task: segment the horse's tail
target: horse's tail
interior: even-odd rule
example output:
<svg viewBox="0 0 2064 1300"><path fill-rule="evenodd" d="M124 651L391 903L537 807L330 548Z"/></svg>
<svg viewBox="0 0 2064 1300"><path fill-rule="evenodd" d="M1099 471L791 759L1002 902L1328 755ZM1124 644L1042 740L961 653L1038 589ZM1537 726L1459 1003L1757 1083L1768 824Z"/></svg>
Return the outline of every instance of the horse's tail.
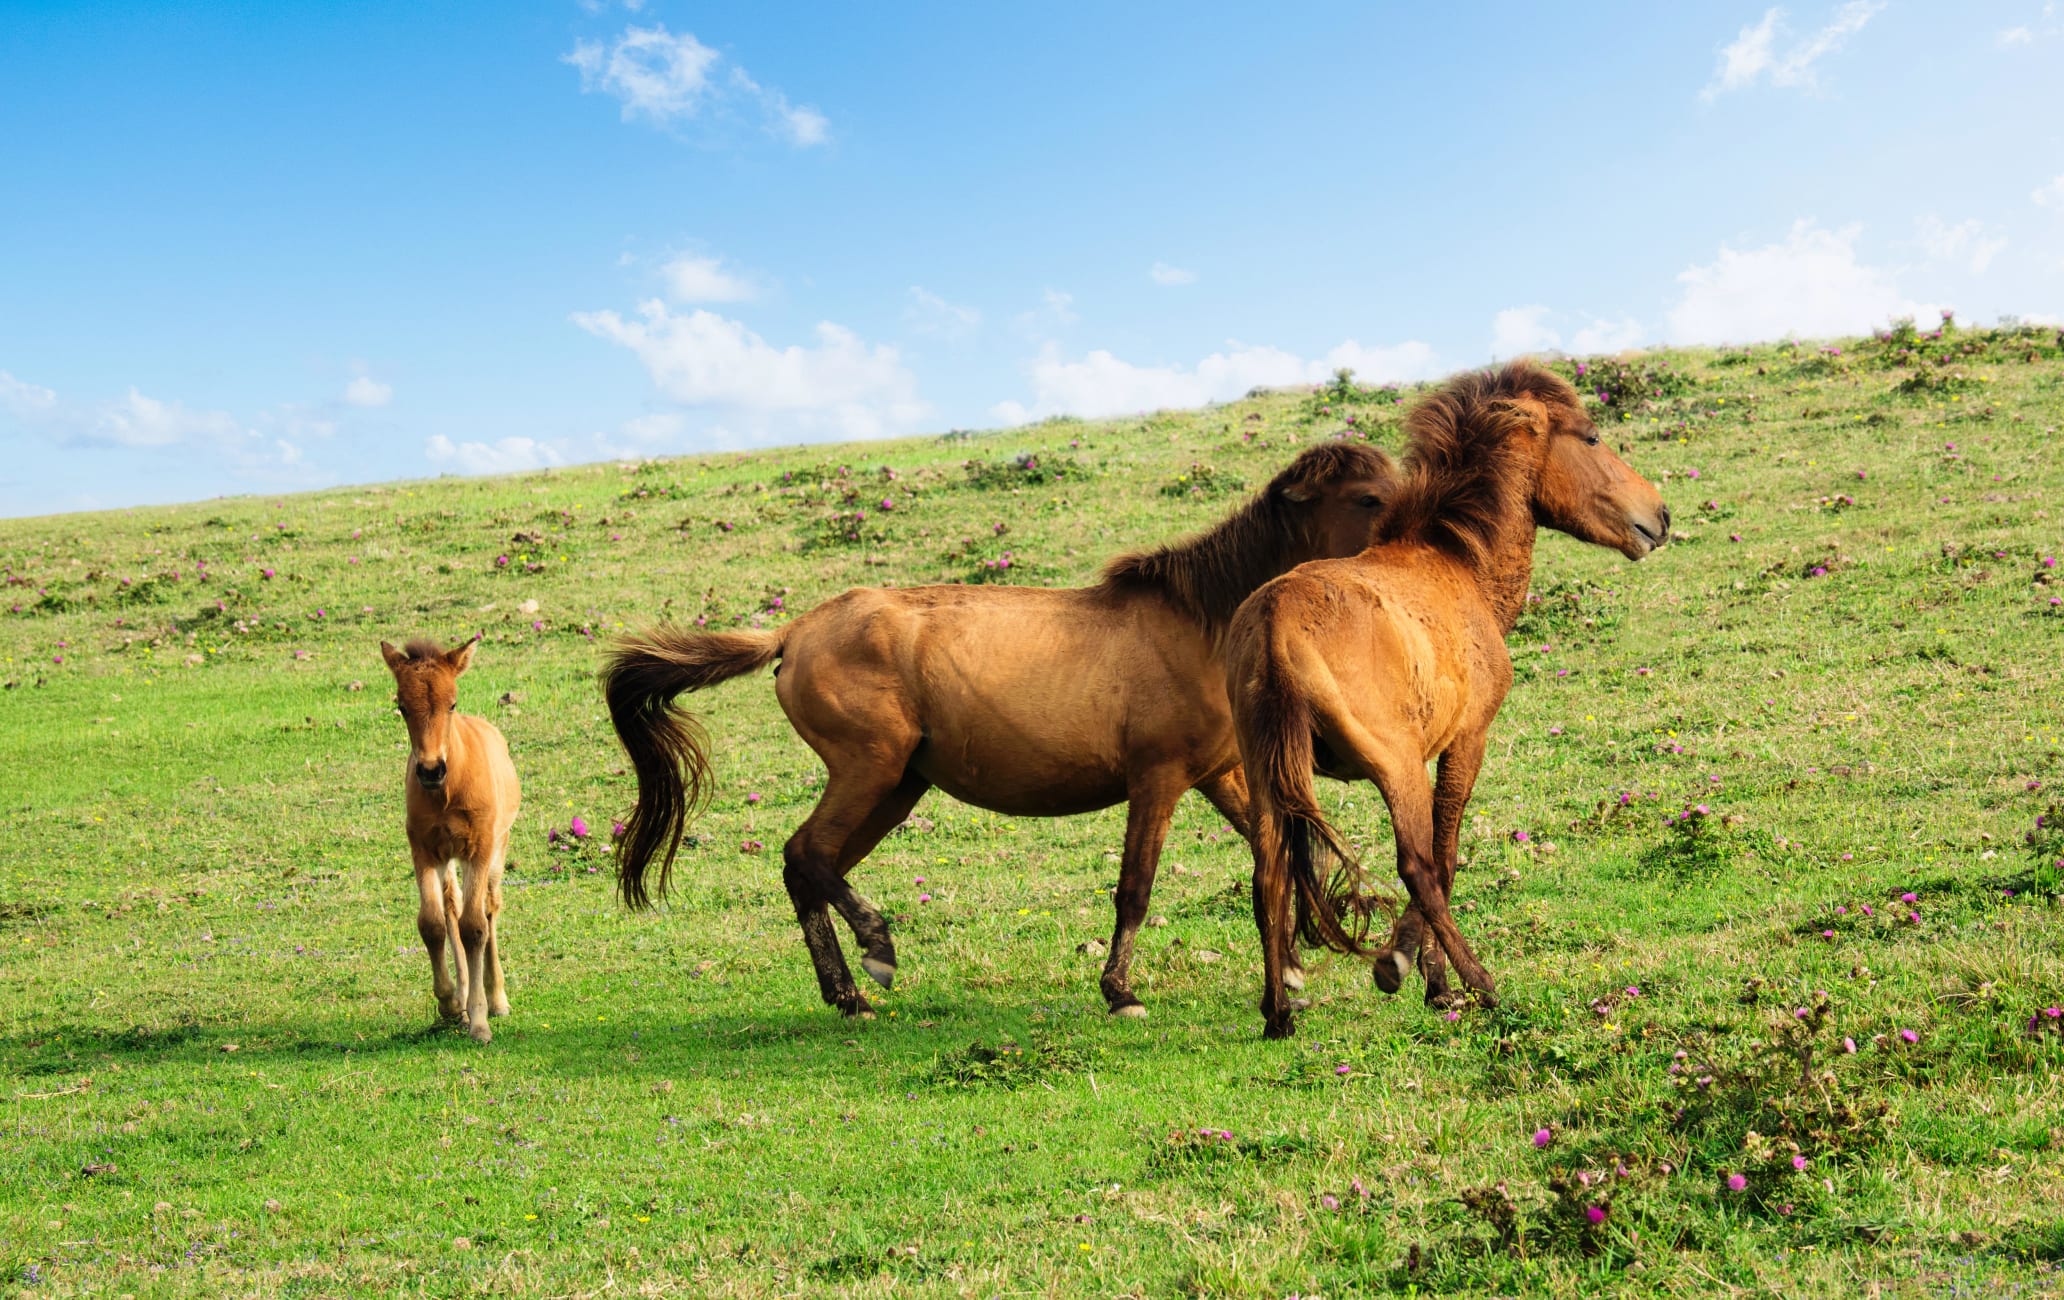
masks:
<svg viewBox="0 0 2064 1300"><path fill-rule="evenodd" d="M1248 780L1258 806L1264 802L1275 810L1280 826L1280 842L1269 850L1284 855L1295 893L1297 936L1305 944L1364 956L1370 951L1364 942L1372 912L1382 903L1359 888L1364 874L1343 840L1328 823L1318 803L1314 779L1314 717L1309 698L1288 679L1273 647L1266 644L1239 717Z"/></svg>
<svg viewBox="0 0 2064 1300"><path fill-rule="evenodd" d="M702 633L662 626L621 638L613 648L601 675L614 729L635 770L639 794L617 847L617 876L621 896L628 906L641 909L651 903L644 876L654 856L661 857L655 896L665 896L674 859L689 821L706 803L712 790L707 733L696 719L672 703L679 693L712 685L759 668L781 656L788 629Z"/></svg>

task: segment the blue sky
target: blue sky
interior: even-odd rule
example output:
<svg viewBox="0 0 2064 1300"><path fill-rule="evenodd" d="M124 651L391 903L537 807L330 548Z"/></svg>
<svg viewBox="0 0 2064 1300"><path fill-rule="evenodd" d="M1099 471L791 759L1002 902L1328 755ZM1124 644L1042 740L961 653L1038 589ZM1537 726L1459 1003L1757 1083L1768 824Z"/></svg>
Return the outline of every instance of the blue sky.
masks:
<svg viewBox="0 0 2064 1300"><path fill-rule="evenodd" d="M0 513L18 515L707 449L1010 424L1058 412L1094 415L1214 400L1352 365L1365 379L1426 377L1514 352L1842 333L1947 305L1968 319L2064 317L2064 9L2054 0L1506 7L1099 5L776 6L614 2L96 5L5 0L0 28Z"/></svg>

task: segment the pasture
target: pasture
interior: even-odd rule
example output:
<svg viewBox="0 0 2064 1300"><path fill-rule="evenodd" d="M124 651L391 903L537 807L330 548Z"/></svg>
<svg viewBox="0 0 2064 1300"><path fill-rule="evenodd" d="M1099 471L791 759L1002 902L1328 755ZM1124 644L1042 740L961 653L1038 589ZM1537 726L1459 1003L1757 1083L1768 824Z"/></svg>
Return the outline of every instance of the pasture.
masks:
<svg viewBox="0 0 2064 1300"><path fill-rule="evenodd" d="M1110 1020L1097 989L1124 810L1049 822L998 818L931 794L852 877L894 924L901 968L874 1021L846 1021L822 1005L780 876L780 843L814 803L820 767L786 726L764 673L689 698L711 728L719 790L656 913L619 907L606 845L633 792L594 681L604 637L657 616L715 627L768 625L854 584L1089 582L1110 555L1206 526L1316 438L1363 435L1391 449L1409 392L1344 384L1132 419L249 498L0 525L0 1260L9 1288L39 1295L1346 1295L1378 1292L1967 1293L2064 1284L2064 923L2056 814L2064 637L2064 340L2054 328L1949 332L1590 359L1579 377L1605 433L1669 501L1677 538L1640 565L1544 532L1530 602L1510 643L1517 670L1464 833L1456 920L1499 979L1500 1009L1454 1017L1375 992L1365 965L1316 959L1296 1039L1262 1042L1246 848L1194 793L1179 806L1132 976L1149 1018ZM405 734L378 642L485 633L458 700L507 734L524 787L499 931L513 1009L485 1048L434 1020L401 816ZM1320 783L1329 813L1391 886L1388 834L1373 789Z"/></svg>

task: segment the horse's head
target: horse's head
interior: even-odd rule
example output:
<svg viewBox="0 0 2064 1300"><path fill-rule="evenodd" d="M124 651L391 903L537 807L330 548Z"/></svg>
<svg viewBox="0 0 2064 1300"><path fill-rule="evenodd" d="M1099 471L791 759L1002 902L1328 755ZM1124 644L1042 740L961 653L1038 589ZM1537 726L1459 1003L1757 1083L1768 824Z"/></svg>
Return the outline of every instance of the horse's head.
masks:
<svg viewBox="0 0 2064 1300"><path fill-rule="evenodd" d="M1268 486L1267 496L1305 515L1302 533L1312 548L1311 559L1353 556L1367 547L1385 506L1389 503L1399 477L1394 461L1381 450L1360 442L1328 442L1299 454Z"/></svg>
<svg viewBox="0 0 2064 1300"><path fill-rule="evenodd" d="M470 665L477 638L451 650L442 650L430 641L416 640L400 650L383 640L380 650L395 679L397 704L409 730L411 753L410 776L426 791L434 793L442 790L448 773L448 746L456 705L457 679Z"/></svg>
<svg viewBox="0 0 2064 1300"><path fill-rule="evenodd" d="M1671 515L1658 490L1629 466L1601 438L1576 391L1567 382L1547 370L1522 362L1521 394L1514 401L1526 413L1540 439L1535 448L1541 458L1531 503L1536 522L1590 543L1615 549L1637 561L1668 541Z"/></svg>

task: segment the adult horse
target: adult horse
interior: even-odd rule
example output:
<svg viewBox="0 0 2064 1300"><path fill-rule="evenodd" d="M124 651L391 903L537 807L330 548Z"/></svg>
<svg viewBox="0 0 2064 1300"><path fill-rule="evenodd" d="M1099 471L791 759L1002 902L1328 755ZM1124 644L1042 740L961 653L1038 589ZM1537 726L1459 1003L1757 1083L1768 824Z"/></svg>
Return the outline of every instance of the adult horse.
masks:
<svg viewBox="0 0 2064 1300"><path fill-rule="evenodd" d="M1293 890L1300 938L1339 951L1361 953L1370 900L1354 888L1360 872L1316 802L1312 772L1377 783L1391 814L1399 871L1412 902L1375 956L1378 987L1394 993L1415 955L1421 958L1429 1004L1450 1005L1442 950L1480 1003L1495 1005L1492 981L1463 939L1449 908L1463 813L1484 758L1488 731L1513 680L1506 644L1528 589L1537 523L1640 560L1668 539L1669 513L1656 490L1603 445L1570 384L1528 361L1455 378L1407 415L1406 476L1369 549L1354 557L1308 563L1262 586L1239 608L1227 633L1225 660L1241 755L1252 786L1255 911L1263 948L1265 1035L1287 1037L1295 1026L1283 976L1291 956ZM1317 858L1337 863L1330 880L1321 880ZM1438 776L1430 790L1425 764L1439 758Z"/></svg>
<svg viewBox="0 0 2064 1300"><path fill-rule="evenodd" d="M705 633L662 627L627 637L611 653L603 678L612 721L637 774L638 799L619 847L618 880L626 904L647 906L646 871L657 856L662 895L686 823L710 792L707 734L673 699L779 660L775 694L795 730L825 763L828 780L814 810L784 846L784 878L826 1002L849 1015L871 1014L840 949L827 908L837 908L863 951L862 968L886 989L897 965L887 922L845 877L934 785L966 803L1013 815L1058 816L1129 804L1115 928L1100 986L1113 1015L1145 1015L1129 984L1129 964L1174 806L1195 787L1244 835L1249 819L1218 651L1225 625L1242 600L1264 581L1308 559L1355 554L1367 544L1395 478L1389 457L1366 444L1333 441L1302 452L1243 508L1195 539L1113 561L1095 587L1058 589L948 585L847 591L776 630Z"/></svg>

